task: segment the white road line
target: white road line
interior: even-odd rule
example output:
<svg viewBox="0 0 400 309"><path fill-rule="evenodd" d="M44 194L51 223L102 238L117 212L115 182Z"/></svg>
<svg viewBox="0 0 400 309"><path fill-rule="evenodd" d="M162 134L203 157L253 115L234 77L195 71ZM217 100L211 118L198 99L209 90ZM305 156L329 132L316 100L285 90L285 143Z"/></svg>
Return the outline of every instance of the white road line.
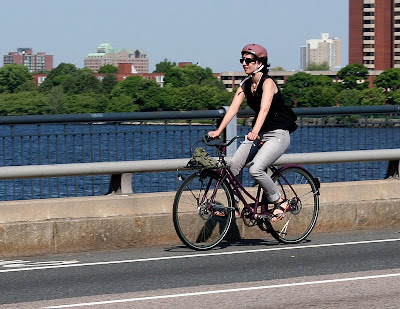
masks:
<svg viewBox="0 0 400 309"><path fill-rule="evenodd" d="M293 283L253 287L232 289L218 290L199 292L176 294L154 296L134 298L103 301L83 303L72 304L66 305L60 305L45 307L42 308L45 309L68 308L75 307L82 307L100 305L132 302L148 300L152 300L174 298L180 298L185 297L206 295L238 292L260 290L288 287L314 285L334 283L343 282L363 280L378 279L394 277L399 277L400 273L395 273L393 274L379 275L359 277L327 280L315 281Z"/></svg>
<svg viewBox="0 0 400 309"><path fill-rule="evenodd" d="M0 270L0 273L28 271L50 269L77 267L91 266L120 264L127 263L133 263L146 262L168 260L180 259L193 258L215 256L233 255L238 254L255 253L275 251L292 250L315 248L355 245L378 243L393 242L400 241L400 238L393 239L385 239L379 240L361 241L340 243L324 244L312 245L284 246L280 247L248 250L237 251L205 253L176 256L159 257L138 259L125 260L111 261L93 262L72 264L43 266L33 267L20 268L16 269L6 269Z"/></svg>

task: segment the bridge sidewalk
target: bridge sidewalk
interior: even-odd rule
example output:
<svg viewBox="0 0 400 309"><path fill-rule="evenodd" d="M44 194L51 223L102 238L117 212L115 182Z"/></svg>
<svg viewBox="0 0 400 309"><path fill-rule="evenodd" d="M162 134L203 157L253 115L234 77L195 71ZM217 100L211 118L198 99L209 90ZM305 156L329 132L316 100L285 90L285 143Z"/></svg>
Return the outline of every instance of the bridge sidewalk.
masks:
<svg viewBox="0 0 400 309"><path fill-rule="evenodd" d="M171 216L174 192L145 194L117 195L77 198L12 201L0 202L0 257L7 257L54 253L112 249L152 245L168 245L181 244L174 230ZM320 212L317 223L313 233L361 229L387 228L400 227L400 179L388 179L387 180L365 181L338 183L326 183L321 185ZM266 237L257 227L248 228L239 221L236 223L243 238Z"/></svg>

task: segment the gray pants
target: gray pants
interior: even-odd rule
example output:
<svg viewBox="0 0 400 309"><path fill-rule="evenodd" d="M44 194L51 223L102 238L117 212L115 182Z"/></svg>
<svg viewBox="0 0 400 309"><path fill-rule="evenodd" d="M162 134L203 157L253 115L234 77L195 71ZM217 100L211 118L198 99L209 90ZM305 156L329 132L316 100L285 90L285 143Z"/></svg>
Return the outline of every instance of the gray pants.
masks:
<svg viewBox="0 0 400 309"><path fill-rule="evenodd" d="M249 141L246 139L239 147L235 153L230 163L230 168L235 176L239 175L239 180L242 169L245 165L250 162L249 173L262 187L267 197L269 202L276 202L280 197L279 190L271 178L266 172L267 168L272 164L286 151L290 144L290 138L289 131L278 129L263 134L260 140L264 141L264 145L259 149L259 141Z"/></svg>

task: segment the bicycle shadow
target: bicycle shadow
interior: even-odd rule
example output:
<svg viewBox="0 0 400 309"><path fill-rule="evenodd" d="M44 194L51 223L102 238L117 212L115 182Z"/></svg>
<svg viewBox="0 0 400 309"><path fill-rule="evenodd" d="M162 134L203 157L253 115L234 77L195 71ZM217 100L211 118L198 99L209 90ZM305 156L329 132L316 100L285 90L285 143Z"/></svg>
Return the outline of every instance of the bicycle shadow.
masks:
<svg viewBox="0 0 400 309"><path fill-rule="evenodd" d="M242 240L238 227L236 223L236 220L232 220L232 222L227 233L224 238L222 242L210 250L214 250L226 248L229 244L233 244ZM199 234L195 242L202 242L207 240L213 232L214 228L219 228L221 233L223 225L218 224L218 220L208 220ZM164 251L172 251L180 249L188 249L184 244L180 246L176 246L169 248L164 249ZM186 251L194 251L190 249Z"/></svg>
<svg viewBox="0 0 400 309"><path fill-rule="evenodd" d="M254 239L242 238L240 234L239 228L235 220L233 220L230 228L224 240L219 246L221 248L225 248L229 246L233 246L237 247L244 246L242 247L261 246L259 245L266 246L282 246L289 244L280 242L272 237L268 232L265 232L266 237L270 235L271 239L257 238ZM298 243L308 243L312 241L307 238ZM248 228L259 228L255 226L253 226Z"/></svg>
<svg viewBox="0 0 400 309"><path fill-rule="evenodd" d="M272 246L283 245L274 239L269 240L261 238L251 239L246 239L241 236L238 225L236 220L233 220L231 224L230 228L227 234L224 238L224 241L219 244L219 248L223 249L227 247L241 247L258 246L262 245L263 246ZM252 228L257 228L256 226ZM266 236L268 235L266 232Z"/></svg>
<svg viewBox="0 0 400 309"><path fill-rule="evenodd" d="M229 247L249 247L264 246L271 247L289 245L280 242L274 239L265 239L261 238L251 239L246 239L242 238L236 220L233 220L229 229L223 241L213 248L207 251L216 251L228 248ZM184 245L178 245L163 249L164 251L171 252L193 252L194 250L188 248ZM300 243L309 242L312 240L305 239ZM265 232L267 237L268 234Z"/></svg>

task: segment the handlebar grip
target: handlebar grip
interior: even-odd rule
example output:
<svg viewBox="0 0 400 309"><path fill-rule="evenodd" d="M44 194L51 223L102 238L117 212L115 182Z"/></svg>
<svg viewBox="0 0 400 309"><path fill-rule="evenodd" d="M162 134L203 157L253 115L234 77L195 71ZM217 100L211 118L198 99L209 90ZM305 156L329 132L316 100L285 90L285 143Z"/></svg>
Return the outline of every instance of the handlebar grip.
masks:
<svg viewBox="0 0 400 309"><path fill-rule="evenodd" d="M206 134L203 136L203 140L206 145L209 146L227 147L228 146L234 142L235 140L239 138L244 137L244 135L238 135L234 137L229 141L226 143L219 143L215 145L208 143L212 140L217 138L210 137L208 134Z"/></svg>
<svg viewBox="0 0 400 309"><path fill-rule="evenodd" d="M208 144L208 143L214 139L214 138L207 134L206 133L203 137L203 141L207 146Z"/></svg>

